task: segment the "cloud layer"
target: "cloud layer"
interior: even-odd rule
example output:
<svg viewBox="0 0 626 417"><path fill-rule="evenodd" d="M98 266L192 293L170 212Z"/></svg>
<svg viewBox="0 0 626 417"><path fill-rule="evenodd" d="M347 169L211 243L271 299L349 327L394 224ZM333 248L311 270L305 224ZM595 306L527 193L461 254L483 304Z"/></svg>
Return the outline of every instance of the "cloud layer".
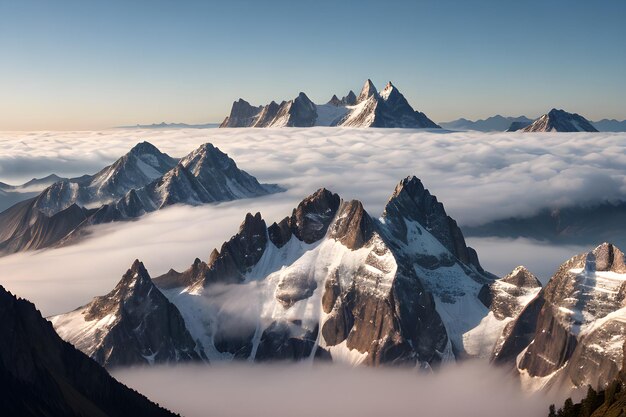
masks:
<svg viewBox="0 0 626 417"><path fill-rule="evenodd" d="M475 224L501 217L531 213L543 207L558 204L585 203L626 198L626 142L624 134L525 134L462 132L452 133L386 129L248 129L112 130L100 132L68 132L0 133L0 181L17 183L29 178L54 172L60 175L75 175L97 171L124 153L140 140L148 140L170 155L180 157L204 142L212 142L230 155L239 165L263 182L279 183L287 188L287 192L261 198L201 207L174 207L151 214L135 222L98 226L94 237L76 246L0 258L0 283L21 296L31 299L47 315L70 310L111 289L135 258L142 259L153 276L165 273L171 266L180 271L189 266L195 257L206 259L211 250L233 235L246 213L260 211L268 223L288 215L300 200L322 186L338 193L345 199L360 198L372 216L378 216L399 178L414 174L421 177L427 187L443 201L449 213L462 224ZM472 239L484 266L492 272L503 275L519 264L525 264L545 281L564 260L588 248L551 248L526 240Z"/></svg>
<svg viewBox="0 0 626 417"><path fill-rule="evenodd" d="M472 416L497 416L522 417L547 415L548 405L552 402L560 403L559 398L550 398L542 395L528 396L523 394L510 376L486 364L468 363L461 366L451 366L435 374L424 374L414 370L386 369L349 369L338 366L312 366L308 364L285 366L244 366L238 365L202 367L196 366L157 367L119 370L112 373L116 378L166 407L187 417L197 417L209 415L234 417L255 416L289 417L350 416L411 416L446 417L459 415Z"/></svg>

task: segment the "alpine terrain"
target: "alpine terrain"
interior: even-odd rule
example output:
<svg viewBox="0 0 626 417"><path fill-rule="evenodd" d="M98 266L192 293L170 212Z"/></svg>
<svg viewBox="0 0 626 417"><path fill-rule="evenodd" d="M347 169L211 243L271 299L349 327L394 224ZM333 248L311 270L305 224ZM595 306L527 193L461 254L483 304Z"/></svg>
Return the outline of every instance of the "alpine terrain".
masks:
<svg viewBox="0 0 626 417"><path fill-rule="evenodd" d="M153 280L157 287L149 285L146 273L137 261L114 291L75 311L52 318L58 333L106 366L112 365L97 350L112 351L134 363L183 360L219 361L241 359L258 361L277 360L329 360L357 365L408 364L430 368L443 362L471 356L488 357L506 327L539 291L539 284L529 272L520 269L500 280L482 269L475 251L467 246L456 222L447 215L443 206L415 177L408 177L397 185L380 219L371 217L359 201L345 201L331 191L321 189L303 200L290 215L268 227L260 213L247 215L236 234L205 260L196 259L184 272L171 271ZM145 314L160 314L162 325L143 326L128 337L115 337L123 329L136 329L135 324L147 319ZM174 331L164 323L180 323L181 315L186 328L183 332L177 324ZM140 294L160 294L157 301ZM153 342L164 338L169 343L161 346ZM488 330L480 330L488 323L496 325Z"/></svg>
<svg viewBox="0 0 626 417"><path fill-rule="evenodd" d="M36 197L17 203L0 214L0 256L26 250L39 249L75 241L86 233L86 228L91 225L136 218L144 214L178 203L196 205L260 196L282 190L277 186L260 184L255 178L239 168L231 158L209 143L202 145L181 160L172 158L147 142L142 142L133 147L128 153L96 174L58 181L46 188Z"/></svg>
<svg viewBox="0 0 626 417"><path fill-rule="evenodd" d="M357 97L352 90L340 100L335 94L326 104L315 104L302 92L293 100L283 101L279 104L273 101L268 105L256 107L241 99L233 103L230 115L223 121L220 127L300 127L323 126L400 128L440 128L423 113L414 110L405 98L390 81L383 90L379 93L373 83L368 79Z"/></svg>

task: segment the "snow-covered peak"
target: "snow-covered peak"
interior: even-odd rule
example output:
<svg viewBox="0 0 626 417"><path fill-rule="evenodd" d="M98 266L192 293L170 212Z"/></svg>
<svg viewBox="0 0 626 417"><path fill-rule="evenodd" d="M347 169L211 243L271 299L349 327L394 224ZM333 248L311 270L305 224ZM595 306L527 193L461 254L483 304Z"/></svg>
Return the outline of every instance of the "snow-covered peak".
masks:
<svg viewBox="0 0 626 417"><path fill-rule="evenodd" d="M383 100L387 100L394 90L395 90L397 91L396 87L393 85L391 81L390 80L382 91L381 90L380 96Z"/></svg>

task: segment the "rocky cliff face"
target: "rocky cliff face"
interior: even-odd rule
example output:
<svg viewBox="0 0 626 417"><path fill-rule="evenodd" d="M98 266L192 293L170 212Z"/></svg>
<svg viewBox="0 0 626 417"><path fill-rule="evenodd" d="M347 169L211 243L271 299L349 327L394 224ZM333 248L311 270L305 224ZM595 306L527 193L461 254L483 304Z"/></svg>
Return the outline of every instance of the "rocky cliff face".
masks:
<svg viewBox="0 0 626 417"><path fill-rule="evenodd" d="M136 260L114 289L107 295L95 298L92 302L72 312L49 318L59 335L103 366L108 367L142 364L191 361L205 359L203 353L191 336L179 311L160 291L153 283L143 264Z"/></svg>
<svg viewBox="0 0 626 417"><path fill-rule="evenodd" d="M161 408L136 392L119 383L94 361L61 339L55 332L53 328L28 301L18 299L0 287L0 388L3 392L0 396L0 406L4 415L11 416L97 416L173 416L173 414Z"/></svg>
<svg viewBox="0 0 626 417"><path fill-rule="evenodd" d="M328 103L320 105L313 104L303 92L295 100L284 101L279 105L273 102L265 106L253 107L241 99L233 104L230 115L226 118L220 127L299 127L322 126L367 127L422 128L439 128L425 114L414 110L400 92L390 82L380 94L369 78L365 83L358 97L351 91L341 99L334 95Z"/></svg>
<svg viewBox="0 0 626 417"><path fill-rule="evenodd" d="M525 383L531 386L582 386L587 385L602 386L613 380L621 368L623 357L622 347L625 340L625 323L626 267L623 253L612 244L604 243L588 253L584 253L574 257L562 264L538 298L535 309L539 309L538 314L528 314L526 326L533 326L532 338L518 357L515 363ZM518 336L513 330L511 338Z"/></svg>
<svg viewBox="0 0 626 417"><path fill-rule="evenodd" d="M479 298L480 289L493 281L493 276L483 271L474 252L466 246L462 235L443 207L414 176L400 182L391 197L381 220L373 219L359 201L345 201L329 190L321 189L303 200L288 217L268 227L260 214L248 214L237 233L204 261L197 259L189 269L183 272L170 271L154 281L181 313L193 340L197 341L206 357L213 361L240 359L260 361L273 360L328 359L338 362L375 365L403 363L428 367L469 354L464 337L489 311Z"/></svg>
<svg viewBox="0 0 626 417"><path fill-rule="evenodd" d="M472 347L469 350L472 355L488 358L495 362L502 361L505 356L510 355L511 346L505 346L506 340L515 340L511 335L516 330L520 334L519 328L525 317L541 291L541 284L537 278L523 266L519 266L507 275L482 287L478 296L485 306L489 307L489 313L483 318L478 326L465 335L465 342ZM529 340L526 340L522 347L518 348L517 353L525 347Z"/></svg>
<svg viewBox="0 0 626 417"><path fill-rule="evenodd" d="M570 113L557 109L552 109L550 112L537 119L530 125L520 130L522 132L598 132L598 130L585 118L575 113Z"/></svg>

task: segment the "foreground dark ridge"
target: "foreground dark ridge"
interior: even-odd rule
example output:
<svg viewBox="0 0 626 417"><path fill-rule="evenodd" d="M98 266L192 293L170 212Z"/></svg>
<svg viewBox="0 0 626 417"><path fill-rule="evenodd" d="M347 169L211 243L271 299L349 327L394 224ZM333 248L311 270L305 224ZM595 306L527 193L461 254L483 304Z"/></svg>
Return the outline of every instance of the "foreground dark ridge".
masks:
<svg viewBox="0 0 626 417"><path fill-rule="evenodd" d="M17 298L0 286L0 414L7 416L34 417L47 416L52 417L91 416L112 417L143 416L147 417L174 416L174 414L160 407L135 391L128 388L114 379L95 362L58 336L49 322L45 320L30 302Z"/></svg>

